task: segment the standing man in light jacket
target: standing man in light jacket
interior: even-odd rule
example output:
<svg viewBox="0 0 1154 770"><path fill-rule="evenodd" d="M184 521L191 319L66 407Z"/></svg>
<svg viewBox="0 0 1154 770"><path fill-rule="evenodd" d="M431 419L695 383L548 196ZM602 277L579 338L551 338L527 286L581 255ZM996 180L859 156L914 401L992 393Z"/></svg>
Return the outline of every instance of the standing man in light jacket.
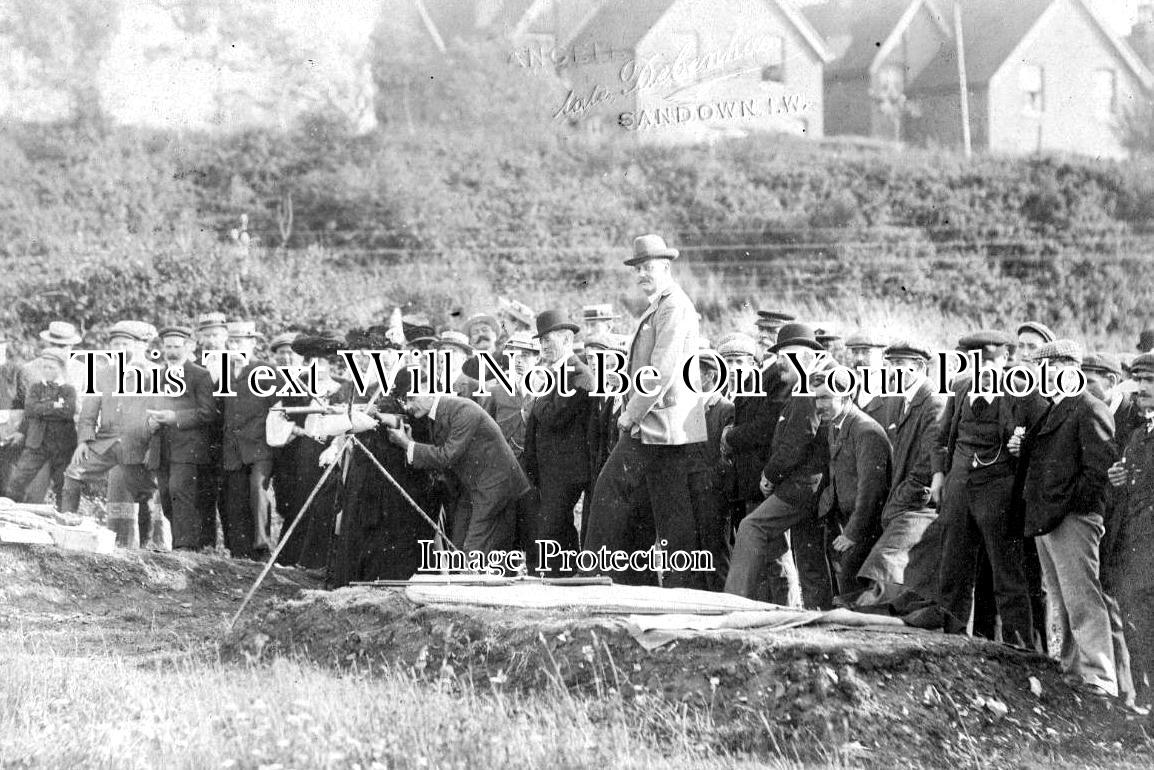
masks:
<svg viewBox="0 0 1154 770"><path fill-rule="evenodd" d="M686 368L686 363L699 347L699 317L692 301L675 281L671 264L680 254L658 235L648 234L634 239L632 257L624 261L636 271L638 285L651 302L640 319L629 347L628 369L632 385L624 397L624 404L618 422L620 437L597 480L594 491L585 549L642 550L656 544L667 551L691 551L699 548L688 486L689 445L706 441L707 431L702 401L693 388L700 390L700 373L696 365ZM704 587L706 576L674 571L665 574L664 585L671 587ZM638 583L653 582L650 574L613 573L618 581ZM636 389L637 373L647 366L652 376L642 378L644 387Z"/></svg>
<svg viewBox="0 0 1154 770"><path fill-rule="evenodd" d="M1120 693L1109 614L1099 578L1099 546L1103 533L1108 471L1116 458L1113 418L1106 404L1086 392L1073 395L1056 394L1037 430L1011 439L1009 450L1026 458L1024 489L1024 535L1036 538L1046 596L1047 627L1058 631L1060 643L1057 651L1063 670L1080 677L1085 684L1113 697ZM1052 392L1065 371L1081 367L1082 352L1075 342L1061 339L1040 346L1034 360L1049 362L1047 377Z"/></svg>

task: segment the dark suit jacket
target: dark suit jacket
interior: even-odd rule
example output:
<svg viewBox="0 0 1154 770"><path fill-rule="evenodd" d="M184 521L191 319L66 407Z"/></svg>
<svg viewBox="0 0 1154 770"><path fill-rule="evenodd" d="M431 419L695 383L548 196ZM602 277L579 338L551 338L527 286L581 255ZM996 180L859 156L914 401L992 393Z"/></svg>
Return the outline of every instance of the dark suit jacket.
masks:
<svg viewBox="0 0 1154 770"><path fill-rule="evenodd" d="M562 397L559 385L546 394L535 399L527 422L525 453L525 467L534 484L545 482L585 484L589 481L589 462L588 427L591 411L595 406L588 393L594 386L592 371L574 355L567 360L567 384L574 391L572 395Z"/></svg>
<svg viewBox="0 0 1154 770"><path fill-rule="evenodd" d="M238 470L243 465L249 465L259 461L272 459L273 454L265 439L265 424L269 409L278 401L276 395L261 397L252 392L248 385L249 373L258 366L270 366L262 361L252 359L230 383L235 396L220 396L218 400L223 417L223 466L225 470ZM269 378L263 378L262 385L269 388Z"/></svg>
<svg viewBox="0 0 1154 770"><path fill-rule="evenodd" d="M890 490L883 515L885 519L904 512L922 509L930 504L929 489L933 476L932 457L945 399L937 394L929 382L924 382L909 401L909 410L905 409L905 397L888 397L889 406L883 426L892 445L892 464Z"/></svg>
<svg viewBox="0 0 1154 770"><path fill-rule="evenodd" d="M161 397L157 409L174 409L176 416L176 425L166 425L161 428L162 453L170 463L207 464L215 459L210 450L213 426L219 421L220 415L213 393L215 388L208 370L192 362L186 362L183 367L186 389L182 395L174 397Z"/></svg>
<svg viewBox="0 0 1154 770"><path fill-rule="evenodd" d="M1118 457L1113 442L1114 422L1108 406L1089 394L1083 394L1066 398L1050 409L1036 433L1030 436L1023 494L1025 505L1024 535L1029 536L1044 535L1058 526L1068 514L1104 514L1105 496L1108 481L1106 472Z"/></svg>
<svg viewBox="0 0 1154 770"><path fill-rule="evenodd" d="M24 403L25 415L25 434L24 447L31 449L43 449L48 452L74 450L77 444L75 421L77 394L75 388L69 384L38 382L29 385Z"/></svg>
<svg viewBox="0 0 1154 770"><path fill-rule="evenodd" d="M940 417L932 461L932 472L949 473L956 447L963 401L970 398L969 393L972 378L964 376L955 379L951 384L952 395L948 397ZM999 409L1000 440L1003 447L1010 440L1016 427L1024 427L1028 430L1036 425L1046 409L1046 400L1034 392L1020 398L1008 395L998 396L995 402ZM1010 461L1011 468L1016 467L1016 462Z"/></svg>
<svg viewBox="0 0 1154 770"><path fill-rule="evenodd" d="M1115 444L1120 454L1127 444L1135 429L1145 426L1146 421L1142 411L1139 407L1133 393L1125 395L1113 415L1115 424Z"/></svg>
<svg viewBox="0 0 1154 770"><path fill-rule="evenodd" d="M824 491L818 513L822 516L832 512L843 526L843 535L857 543L861 543L880 528L880 516L889 490L891 453L889 441L881 426L850 402L839 429L829 426L829 486Z"/></svg>
<svg viewBox="0 0 1154 770"><path fill-rule="evenodd" d="M783 409L790 396L792 385L783 382L779 374L778 364L764 368L761 378L762 389L766 395L733 397L734 409L733 426L727 437L727 442L734 452L734 465L738 497L747 501L760 501L762 497L759 487L761 473L769 458L775 431Z"/></svg>
<svg viewBox="0 0 1154 770"><path fill-rule="evenodd" d="M475 402L455 396L442 396L438 403L432 427L432 444L418 443L414 444L413 467L450 472L471 496L475 514L479 507L511 502L529 490L529 483L517 460L495 421Z"/></svg>
<svg viewBox="0 0 1154 770"><path fill-rule="evenodd" d="M765 478L774 486L773 495L794 506L803 508L813 504L828 464L828 450L827 431L817 416L814 397L795 396L790 398L783 409L774 433L770 456L763 471Z"/></svg>

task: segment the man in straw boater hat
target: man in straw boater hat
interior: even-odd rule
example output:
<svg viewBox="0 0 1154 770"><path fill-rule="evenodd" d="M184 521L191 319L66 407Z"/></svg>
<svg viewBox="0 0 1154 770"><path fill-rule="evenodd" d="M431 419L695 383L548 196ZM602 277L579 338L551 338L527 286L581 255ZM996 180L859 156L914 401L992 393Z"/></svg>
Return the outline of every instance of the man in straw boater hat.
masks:
<svg viewBox="0 0 1154 770"><path fill-rule="evenodd" d="M212 453L212 441L218 429L220 414L214 394L214 386L209 371L191 360L194 342L192 329L181 326L166 326L159 331L164 366L179 373L185 385L184 392L175 396L159 395L155 408L150 414L159 438L157 469L161 506L171 525L174 548L191 550L216 545L216 473L213 467L219 458Z"/></svg>
<svg viewBox="0 0 1154 770"><path fill-rule="evenodd" d="M68 512L78 512L83 483L108 476L108 521L118 532L118 545L137 547L149 523L147 504L156 488L153 474L146 465L153 434L147 412L154 404L155 396L147 396L151 382L149 371L153 366L146 358L147 345L154 335L154 327L139 321L119 321L108 330L108 348L126 353L127 374L139 373L140 379L128 377L126 395L117 394L117 366L98 368L94 384L100 395L82 395L78 427L78 446L66 471L59 509ZM138 517L137 505L144 507Z"/></svg>
<svg viewBox="0 0 1154 770"><path fill-rule="evenodd" d="M214 377L218 374L219 367L206 360L206 353L211 357L221 351L228 349L228 329L225 314L217 312L201 314L198 318L195 330L196 334L196 346L193 357L194 362L207 368Z"/></svg>
<svg viewBox="0 0 1154 770"><path fill-rule="evenodd" d="M266 440L265 426L269 410L276 402L275 395L261 396L250 388L249 375L255 367L271 365L255 357L257 342L262 337L253 321L235 321L228 324L228 348L247 355L247 362L233 361L229 371L221 375L229 378L229 390L236 395L221 397L223 428L222 466L224 474L220 510L226 546L234 557L260 559L265 558L272 547L270 525L272 502L270 493L273 453Z"/></svg>
<svg viewBox="0 0 1154 770"><path fill-rule="evenodd" d="M534 399L526 428L525 468L530 481L538 490L540 497L533 538L554 541L564 550L577 550L579 533L574 525L573 510L589 486L589 423L594 405L588 394L594 387L592 371L573 354L574 337L580 328L560 310L547 310L536 316L536 336L542 347L541 364L549 367L555 379L555 387ZM536 567L535 560L530 557L530 567ZM565 379L566 388L562 388L561 377Z"/></svg>
<svg viewBox="0 0 1154 770"><path fill-rule="evenodd" d="M680 254L655 233L634 238L632 256L624 262L635 270L639 288L651 302L640 319L630 344L628 363L631 387L624 397L618 424L620 437L594 486L585 550L635 551L657 546L668 552L691 552L699 548L687 481L690 459L688 445L706 441L707 431L701 399L695 389L700 390L700 372L690 366L688 383L683 376L686 361L698 351L700 334L698 315L692 301L676 282L671 265ZM664 584L671 587L703 587L705 577L692 571L671 570L665 573ZM650 366L657 372L647 383L649 396L632 386L637 371ZM625 582L650 582L653 576L638 571L612 573L615 579ZM644 522L652 515L653 527Z"/></svg>
<svg viewBox="0 0 1154 770"><path fill-rule="evenodd" d="M613 323L617 317L613 310L612 304L606 303L587 305L582 307L582 323L584 330L584 336L586 340L600 338L605 335L613 333Z"/></svg>

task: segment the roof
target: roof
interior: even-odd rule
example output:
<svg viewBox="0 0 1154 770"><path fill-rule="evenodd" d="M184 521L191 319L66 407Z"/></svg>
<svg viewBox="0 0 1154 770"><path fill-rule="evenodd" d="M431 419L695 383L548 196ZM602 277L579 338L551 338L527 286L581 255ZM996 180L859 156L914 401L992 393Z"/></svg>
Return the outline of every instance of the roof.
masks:
<svg viewBox="0 0 1154 770"><path fill-rule="evenodd" d="M834 57L827 68L827 73L859 73L870 69L886 41L894 34L907 11L913 6L922 4L923 0L835 0L802 9L802 13L824 40Z"/></svg>
<svg viewBox="0 0 1154 770"><path fill-rule="evenodd" d="M1015 0L1011 3L988 0L961 0L963 34L968 84L972 87L986 84L1014 54L1056 0ZM947 45L910 86L910 91L934 90L956 86L958 82L956 47ZM1136 56L1083 0L1072 0L1073 4L1088 16L1098 29L1104 40L1148 90L1154 85L1154 77Z"/></svg>
<svg viewBox="0 0 1154 770"><path fill-rule="evenodd" d="M594 42L600 45L613 45L632 50L645 37L678 0L624 0L606 3L597 11L571 36L565 45L577 45ZM784 15L820 59L829 62L832 56L820 36L801 12L795 9L790 1L764 0L765 5L773 7Z"/></svg>

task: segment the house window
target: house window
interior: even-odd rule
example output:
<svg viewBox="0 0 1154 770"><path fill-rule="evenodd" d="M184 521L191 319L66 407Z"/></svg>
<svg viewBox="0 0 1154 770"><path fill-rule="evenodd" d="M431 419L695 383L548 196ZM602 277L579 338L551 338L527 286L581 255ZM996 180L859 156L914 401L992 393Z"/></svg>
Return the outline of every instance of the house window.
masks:
<svg viewBox="0 0 1154 770"><path fill-rule="evenodd" d="M766 61L762 69L762 82L785 83L784 54L784 38L780 36L771 36L767 41Z"/></svg>
<svg viewBox="0 0 1154 770"><path fill-rule="evenodd" d="M1112 118L1117 111L1117 93L1116 72L1111 69L1099 69L1094 72L1092 97L1096 116L1103 118Z"/></svg>
<svg viewBox="0 0 1154 770"><path fill-rule="evenodd" d="M1043 69L1040 65L1022 64L1019 70L1019 81L1023 96L1023 108L1025 112L1038 113L1044 111Z"/></svg>

